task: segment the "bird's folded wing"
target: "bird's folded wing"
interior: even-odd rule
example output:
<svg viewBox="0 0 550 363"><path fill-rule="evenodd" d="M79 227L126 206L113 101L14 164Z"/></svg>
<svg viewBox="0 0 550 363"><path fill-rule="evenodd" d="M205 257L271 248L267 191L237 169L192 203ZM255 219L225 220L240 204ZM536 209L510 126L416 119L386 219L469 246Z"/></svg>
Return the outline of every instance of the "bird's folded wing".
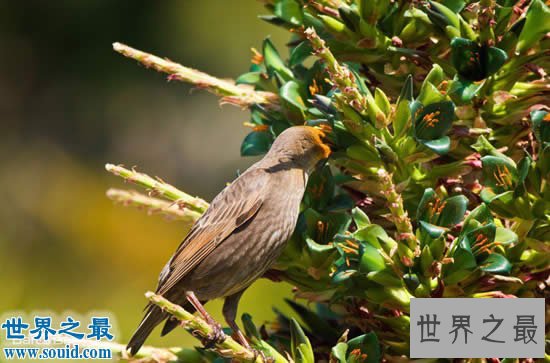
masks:
<svg viewBox="0 0 550 363"><path fill-rule="evenodd" d="M171 259L160 274L157 293L164 294L169 290L207 256L224 240L234 231L255 215L261 207L263 202L262 196L267 180L267 174L261 169L249 170L224 189L212 202L208 209L194 225Z"/></svg>

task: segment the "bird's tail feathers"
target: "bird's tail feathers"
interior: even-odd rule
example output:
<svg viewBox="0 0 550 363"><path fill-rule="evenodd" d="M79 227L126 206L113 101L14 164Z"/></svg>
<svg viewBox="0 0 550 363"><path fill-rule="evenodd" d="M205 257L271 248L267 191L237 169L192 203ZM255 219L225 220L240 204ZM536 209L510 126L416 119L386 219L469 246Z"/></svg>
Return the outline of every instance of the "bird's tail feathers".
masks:
<svg viewBox="0 0 550 363"><path fill-rule="evenodd" d="M149 305L147 308L147 312L128 344L126 349L128 350L131 355L135 355L139 350L147 338L155 327L168 317L168 314L162 311L158 306L154 305Z"/></svg>

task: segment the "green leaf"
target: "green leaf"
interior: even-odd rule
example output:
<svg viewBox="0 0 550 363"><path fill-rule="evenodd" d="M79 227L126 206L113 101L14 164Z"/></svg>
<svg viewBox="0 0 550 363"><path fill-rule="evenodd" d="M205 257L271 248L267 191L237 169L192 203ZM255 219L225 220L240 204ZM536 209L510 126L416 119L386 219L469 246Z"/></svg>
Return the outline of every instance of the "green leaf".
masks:
<svg viewBox="0 0 550 363"><path fill-rule="evenodd" d="M423 85L429 83L430 83L436 86L440 84L445 78L445 75L443 69L438 64L434 64L433 63L432 68L426 76L426 77L423 82Z"/></svg>
<svg viewBox="0 0 550 363"><path fill-rule="evenodd" d="M274 9L274 14L288 22L294 25L302 25L303 19L302 12L302 8L299 2L295 0L281 0L277 2L276 1Z"/></svg>
<svg viewBox="0 0 550 363"><path fill-rule="evenodd" d="M360 16L359 15L355 10L348 6L343 4L344 5L339 6L338 10L340 17L348 28L353 31L358 31L359 29Z"/></svg>
<svg viewBox="0 0 550 363"><path fill-rule="evenodd" d="M345 342L340 342L331 349L331 358L333 358L336 362L341 363L347 363L346 356L346 354L348 346Z"/></svg>
<svg viewBox="0 0 550 363"><path fill-rule="evenodd" d="M460 246L458 246L452 256L454 260L453 264L448 264L444 265L443 270L443 280L445 281L446 285L450 285L458 283L467 277L477 266L476 260L472 252Z"/></svg>
<svg viewBox="0 0 550 363"><path fill-rule="evenodd" d="M518 181L517 179L518 184L523 184L527 177L531 166L531 162L532 162L531 158L527 156L520 160L517 166L518 177Z"/></svg>
<svg viewBox="0 0 550 363"><path fill-rule="evenodd" d="M444 227L452 227L460 223L464 219L465 213L467 209L468 203L468 199L463 195L456 195L445 200L443 210L441 211L439 219L437 225Z"/></svg>
<svg viewBox="0 0 550 363"><path fill-rule="evenodd" d="M434 103L441 102L445 100L446 98L439 90L435 85L430 82L424 82L424 83L417 98L417 101L424 105Z"/></svg>
<svg viewBox="0 0 550 363"><path fill-rule="evenodd" d="M482 203L469 213L469 215L465 218L462 229L461 234L465 234L477 228L481 225L492 221L492 215L488 207L485 203Z"/></svg>
<svg viewBox="0 0 550 363"><path fill-rule="evenodd" d="M269 149L273 140L272 134L268 131L253 131L246 136L241 146L241 156L256 156L265 154Z"/></svg>
<svg viewBox="0 0 550 363"><path fill-rule="evenodd" d="M508 191L492 197L489 203L490 209L502 217L509 218L519 217L528 220L532 219L533 217L529 200L522 196L516 196L514 191Z"/></svg>
<svg viewBox="0 0 550 363"><path fill-rule="evenodd" d="M510 262L503 255L496 253L491 253L480 265L481 270L491 273L496 274L506 275L510 273L512 266Z"/></svg>
<svg viewBox="0 0 550 363"><path fill-rule="evenodd" d="M432 267L434 260L429 246L425 245L421 252L420 259L420 267L422 272L425 277L429 277L433 274Z"/></svg>
<svg viewBox="0 0 550 363"><path fill-rule="evenodd" d="M381 245L379 241L380 240L386 241L389 238L386 231L380 226L376 224L370 224L354 232L353 237L358 240L367 242L370 245L376 248L381 248Z"/></svg>
<svg viewBox="0 0 550 363"><path fill-rule="evenodd" d="M259 72L249 72L239 76L236 80L236 84L248 84L255 85L259 83L263 80L261 74L263 73Z"/></svg>
<svg viewBox="0 0 550 363"><path fill-rule="evenodd" d="M393 271L389 269L384 270L376 271L372 271L367 274L367 279L371 281L375 282L383 286L402 287L402 280L398 277L397 277Z"/></svg>
<svg viewBox="0 0 550 363"><path fill-rule="evenodd" d="M438 226L432 224L421 220L419 222L421 229L427 233L431 238L437 238L441 237L446 230L445 228Z"/></svg>
<svg viewBox="0 0 550 363"><path fill-rule="evenodd" d="M479 81L484 79L498 71L507 60L507 54L501 49L494 47L481 46L475 42L464 38L454 38L451 42L451 61L460 76L465 79L472 81Z"/></svg>
<svg viewBox="0 0 550 363"><path fill-rule="evenodd" d="M550 9L542 0L533 0L530 5L527 12L525 24L519 36L518 45L517 43L516 52L523 53L536 44L546 33L550 32Z"/></svg>
<svg viewBox="0 0 550 363"><path fill-rule="evenodd" d="M451 101L447 101L432 103L425 107L418 101L414 101L410 106L413 119L413 123L416 140L438 154L443 154L449 151L450 147L450 138L445 135L450 129L455 118L454 105Z"/></svg>
<svg viewBox="0 0 550 363"><path fill-rule="evenodd" d="M327 322L326 318L321 316L313 311L302 305L297 303L290 299L285 299L285 302L291 306L293 310L297 313L300 318L307 326L313 335L320 336L330 341L334 341L338 339L338 332Z"/></svg>
<svg viewBox="0 0 550 363"><path fill-rule="evenodd" d="M461 12L464 7L466 2L463 0L443 0L442 3L452 11L457 14Z"/></svg>
<svg viewBox="0 0 550 363"><path fill-rule="evenodd" d="M507 228L499 227L496 228L495 236L494 240L502 245L506 245L515 244L518 242L518 237L516 233L515 233L511 230Z"/></svg>
<svg viewBox="0 0 550 363"><path fill-rule="evenodd" d="M412 102L413 100L413 79L412 75L408 75L406 79L403 87L401 90L400 97L399 95L398 103L405 100Z"/></svg>
<svg viewBox="0 0 550 363"><path fill-rule="evenodd" d="M297 82L293 81L289 81L283 85L280 89L279 93L283 104L286 111L286 115L292 120L297 122L305 120L305 115L306 107L304 102L300 94L300 87Z"/></svg>
<svg viewBox="0 0 550 363"><path fill-rule="evenodd" d="M314 356L313 352L312 347L309 340L296 320L292 318L290 321L291 345L291 351L293 359L297 363L314 363Z"/></svg>
<svg viewBox="0 0 550 363"><path fill-rule="evenodd" d="M307 185L307 190L304 197L304 200L308 206L319 211L325 210L332 199L334 195L335 185L330 168L329 166L324 166L322 169L313 173L310 178Z"/></svg>
<svg viewBox="0 0 550 363"><path fill-rule="evenodd" d="M450 143L450 138L447 136L442 137L442 138L434 140L418 140L420 143L427 147L434 152L441 155L447 153L450 149L451 141Z"/></svg>
<svg viewBox="0 0 550 363"><path fill-rule="evenodd" d="M359 230L371 224L370 220L367 214L364 212L358 207L354 207L351 212L353 219L355 223L358 230Z"/></svg>
<svg viewBox="0 0 550 363"><path fill-rule="evenodd" d="M381 89L377 88L375 90L374 99L376 104L385 115L386 117L390 114L391 110L391 106L389 101L387 97Z"/></svg>
<svg viewBox="0 0 550 363"><path fill-rule="evenodd" d="M497 156L488 155L481 158L482 164L483 184L493 189L497 195L506 191L514 189L518 178L517 170L515 164L510 159Z"/></svg>
<svg viewBox="0 0 550 363"><path fill-rule="evenodd" d="M289 81L294 78L292 71L285 65L278 52L269 38L265 38L263 45L263 49L264 63L270 76L274 76L275 72L281 76L285 81Z"/></svg>
<svg viewBox="0 0 550 363"><path fill-rule="evenodd" d="M429 204L436 200L437 196L436 192L431 188L426 188L420 201L417 208L416 214L416 218L423 221L430 222L430 215L432 214L430 210Z"/></svg>
<svg viewBox="0 0 550 363"><path fill-rule="evenodd" d="M460 29L460 24L459 19L457 14L443 4L431 1L428 1L429 6L424 9L432 22L440 27L445 30L449 25L457 30Z"/></svg>
<svg viewBox="0 0 550 363"><path fill-rule="evenodd" d="M487 47L486 50L484 69L486 77L492 75L497 72L508 59L507 53L503 50L499 48L493 47Z"/></svg>
<svg viewBox="0 0 550 363"><path fill-rule="evenodd" d="M292 68L302 63L307 58L312 55L313 49L310 42L306 40L307 41L303 41L295 47L292 50L290 54L289 63Z"/></svg>
<svg viewBox="0 0 550 363"><path fill-rule="evenodd" d="M381 255L378 249L368 244L361 243L359 250L360 255L359 272L366 272L383 270L386 267L384 258Z"/></svg>
<svg viewBox="0 0 550 363"><path fill-rule="evenodd" d="M538 141L541 142L550 143L550 113L546 111L540 110L535 110L537 111L532 111L530 115L532 123L532 128Z"/></svg>
<svg viewBox="0 0 550 363"><path fill-rule="evenodd" d="M449 91L449 96L460 104L466 104L470 102L477 94L484 84L484 81L480 81L476 82L462 78L457 74L451 83Z"/></svg>
<svg viewBox="0 0 550 363"><path fill-rule="evenodd" d="M356 362L373 363L377 363L381 362L382 358L382 354L379 342L375 332L371 332L366 334L356 337L348 341L348 345L350 352L357 351L358 348L361 353L361 357L355 360ZM350 353L350 359L352 354Z"/></svg>

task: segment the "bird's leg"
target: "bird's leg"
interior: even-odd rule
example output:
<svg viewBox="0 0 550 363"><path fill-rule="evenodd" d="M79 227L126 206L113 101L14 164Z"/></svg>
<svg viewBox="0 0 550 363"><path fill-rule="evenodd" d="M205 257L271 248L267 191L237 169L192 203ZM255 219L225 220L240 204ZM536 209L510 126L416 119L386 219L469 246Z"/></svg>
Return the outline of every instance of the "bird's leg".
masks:
<svg viewBox="0 0 550 363"><path fill-rule="evenodd" d="M250 346L247 340L235 321L238 307L238 303L244 291L244 290L225 298L223 309L223 315L227 323L232 330L235 335L236 335L237 339L245 348L250 349Z"/></svg>
<svg viewBox="0 0 550 363"><path fill-rule="evenodd" d="M195 294L191 291L186 291L186 297L189 302L196 310L208 324L212 327L213 331L207 338L208 342L204 347L209 348L216 344L224 341L226 337L222 329L221 325L214 320L206 310L202 304L198 299Z"/></svg>
<svg viewBox="0 0 550 363"><path fill-rule="evenodd" d="M238 307L238 303L244 291L243 290L227 297L226 297L224 302L223 309L223 314L226 321L229 326L232 330L238 341L242 345L247 349L253 351L255 355L255 359L259 355L261 356L263 362L269 362L273 360L266 357L264 352L251 348L250 344L244 335L235 321Z"/></svg>

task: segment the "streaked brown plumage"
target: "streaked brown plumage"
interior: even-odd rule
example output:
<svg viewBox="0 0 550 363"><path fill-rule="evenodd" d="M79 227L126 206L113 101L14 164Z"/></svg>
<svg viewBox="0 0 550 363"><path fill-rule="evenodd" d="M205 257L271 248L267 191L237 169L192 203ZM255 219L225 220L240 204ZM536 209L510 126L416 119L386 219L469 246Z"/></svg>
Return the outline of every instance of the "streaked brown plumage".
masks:
<svg viewBox="0 0 550 363"><path fill-rule="evenodd" d="M171 301L190 309L198 305L193 303L193 297L202 302L225 296L223 312L228 324L243 341L244 339L235 322L238 302L245 289L265 272L280 254L295 227L308 176L319 162L329 156L331 150L322 140L323 132L309 126L297 126L288 129L279 135L264 158L253 165L215 197L208 209L194 225L189 233L161 272L156 292ZM131 355L136 353L152 330L169 316L154 305L149 305L145 316L128 345ZM161 335L166 334L177 325L177 321L167 320Z"/></svg>

